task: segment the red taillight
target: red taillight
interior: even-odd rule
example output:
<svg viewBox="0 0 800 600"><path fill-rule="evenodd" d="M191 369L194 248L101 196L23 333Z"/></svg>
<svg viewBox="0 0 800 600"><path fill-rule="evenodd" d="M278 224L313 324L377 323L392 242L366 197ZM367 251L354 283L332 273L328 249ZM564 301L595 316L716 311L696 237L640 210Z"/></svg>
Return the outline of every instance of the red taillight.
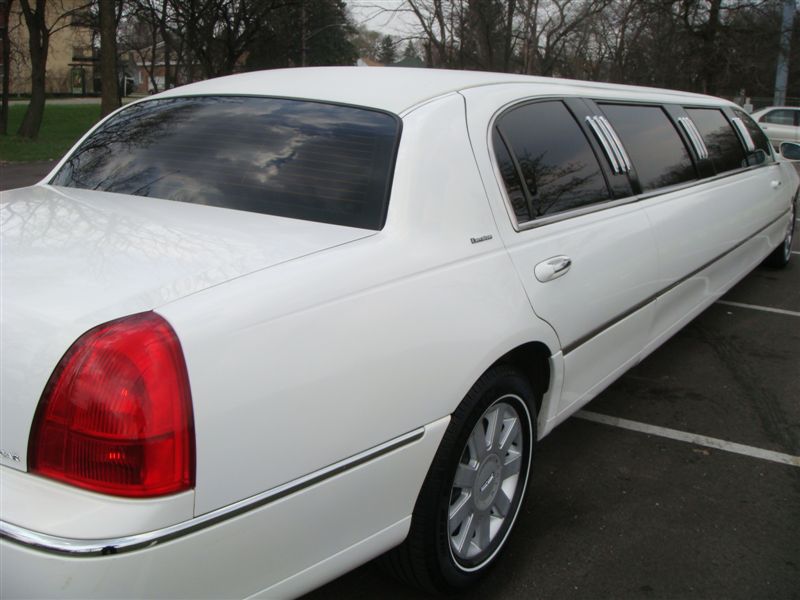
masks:
<svg viewBox="0 0 800 600"><path fill-rule="evenodd" d="M161 316L148 312L109 322L88 331L75 342L59 363L49 381L39 405L32 429L28 456L29 468L32 472L101 493L132 497L149 497L175 493L194 486L194 433L190 391L184 358L176 333Z"/></svg>

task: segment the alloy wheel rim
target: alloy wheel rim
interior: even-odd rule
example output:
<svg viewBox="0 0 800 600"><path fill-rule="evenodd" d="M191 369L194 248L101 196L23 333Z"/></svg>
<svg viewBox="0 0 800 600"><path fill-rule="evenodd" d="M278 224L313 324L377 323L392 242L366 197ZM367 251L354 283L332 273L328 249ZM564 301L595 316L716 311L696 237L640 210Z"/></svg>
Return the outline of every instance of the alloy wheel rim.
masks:
<svg viewBox="0 0 800 600"><path fill-rule="evenodd" d="M522 469L526 469L525 432L522 418L526 418L515 405L525 405L518 396L507 395L494 402L477 421L464 447L451 488L447 527L450 550L454 559L462 568L488 560L499 549L519 506L518 491L524 491L524 478L519 477Z"/></svg>

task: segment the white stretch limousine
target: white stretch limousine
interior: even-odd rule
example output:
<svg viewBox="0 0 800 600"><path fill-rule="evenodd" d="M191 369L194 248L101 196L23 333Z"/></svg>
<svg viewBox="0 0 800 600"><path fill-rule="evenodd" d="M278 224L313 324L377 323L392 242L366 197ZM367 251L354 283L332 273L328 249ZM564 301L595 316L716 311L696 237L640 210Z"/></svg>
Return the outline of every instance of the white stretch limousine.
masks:
<svg viewBox="0 0 800 600"><path fill-rule="evenodd" d="M791 256L798 178L792 164L775 154L761 129L734 104L711 97L660 90L498 74L406 69L327 68L252 73L212 80L165 92L121 109L90 131L40 184L2 194L2 515L2 597L285 597L299 595L378 555L401 576L424 588L449 593L471 584L495 562L514 525L529 479L534 443L646 356L764 260L782 267Z"/></svg>

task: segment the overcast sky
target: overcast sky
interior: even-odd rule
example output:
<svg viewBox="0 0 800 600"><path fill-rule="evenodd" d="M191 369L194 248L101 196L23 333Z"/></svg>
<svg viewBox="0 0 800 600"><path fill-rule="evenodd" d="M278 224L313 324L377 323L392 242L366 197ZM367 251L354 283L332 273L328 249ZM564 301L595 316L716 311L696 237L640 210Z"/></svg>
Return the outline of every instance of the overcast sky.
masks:
<svg viewBox="0 0 800 600"><path fill-rule="evenodd" d="M362 24L373 30L393 35L404 36L409 34L413 29L409 26L415 22L414 16L406 12L390 12L404 5L404 0L346 0L347 6L354 18L356 24Z"/></svg>

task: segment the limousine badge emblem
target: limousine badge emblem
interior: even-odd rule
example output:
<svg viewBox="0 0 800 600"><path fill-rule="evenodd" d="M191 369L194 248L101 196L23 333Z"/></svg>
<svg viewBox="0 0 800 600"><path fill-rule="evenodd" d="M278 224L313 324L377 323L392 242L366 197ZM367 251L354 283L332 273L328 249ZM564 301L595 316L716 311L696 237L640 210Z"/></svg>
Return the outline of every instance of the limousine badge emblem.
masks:
<svg viewBox="0 0 800 600"><path fill-rule="evenodd" d="M472 244L475 244L493 239L493 236L490 234L489 234L477 237L471 237L470 240Z"/></svg>
<svg viewBox="0 0 800 600"><path fill-rule="evenodd" d="M0 449L0 456L8 460L15 462L21 462L20 456L15 453L7 451L4 449Z"/></svg>

